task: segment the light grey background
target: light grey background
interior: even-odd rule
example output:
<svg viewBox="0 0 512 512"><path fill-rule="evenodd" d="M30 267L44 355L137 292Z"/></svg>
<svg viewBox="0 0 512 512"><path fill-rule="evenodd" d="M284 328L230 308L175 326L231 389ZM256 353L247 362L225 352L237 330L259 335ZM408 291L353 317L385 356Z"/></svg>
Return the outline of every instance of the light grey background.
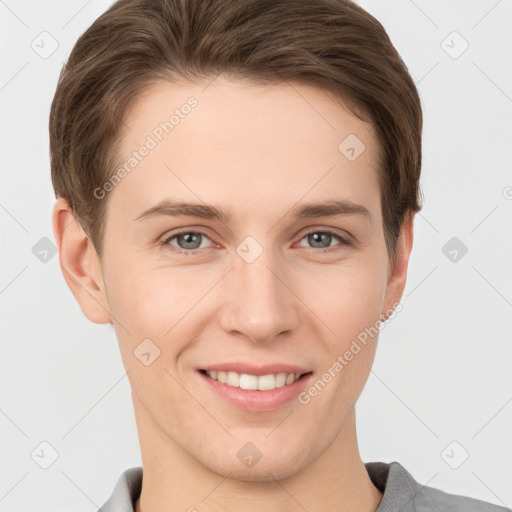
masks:
<svg viewBox="0 0 512 512"><path fill-rule="evenodd" d="M511 163L512 117L512 0L360 0L360 4L381 21L402 56L420 90L424 111L423 211L415 219L415 238L402 310L382 331L373 371L357 405L359 441L363 460L400 461L420 483L512 507L512 335L512 167ZM51 211L54 201L49 168L47 117L60 70L78 36L112 3L105 0L40 2L0 0L1 67L0 72L0 222L2 237L0 288L1 334L0 377L0 511L95 511L107 500L121 472L141 462L128 382L111 326L91 324L82 314L62 276L57 254L42 262L31 249L45 236L52 240ZM454 247L442 248L455 236L469 251L454 262ZM47 441L59 455L47 470L39 466L52 460ZM41 32L48 32L59 45L52 55L39 55L52 49L52 40Z"/></svg>

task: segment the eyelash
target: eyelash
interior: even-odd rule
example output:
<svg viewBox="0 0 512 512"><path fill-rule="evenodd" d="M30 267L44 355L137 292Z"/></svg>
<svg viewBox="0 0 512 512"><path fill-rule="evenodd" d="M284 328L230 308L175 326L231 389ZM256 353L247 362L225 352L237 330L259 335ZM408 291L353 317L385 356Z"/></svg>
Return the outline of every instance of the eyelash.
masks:
<svg viewBox="0 0 512 512"><path fill-rule="evenodd" d="M325 229L315 229L305 233L301 238L300 241L309 235L315 233L328 234L338 239L341 243L332 247L321 249L311 247L312 251L323 253L332 253L341 250L343 246L351 246L352 242L347 238L332 230L323 228ZM169 242L180 235L187 234L195 234L203 236L209 239L207 235L199 231L181 231L170 236L164 239L161 243L163 247L173 252L180 254L195 255L199 254L200 249L183 250L171 245Z"/></svg>

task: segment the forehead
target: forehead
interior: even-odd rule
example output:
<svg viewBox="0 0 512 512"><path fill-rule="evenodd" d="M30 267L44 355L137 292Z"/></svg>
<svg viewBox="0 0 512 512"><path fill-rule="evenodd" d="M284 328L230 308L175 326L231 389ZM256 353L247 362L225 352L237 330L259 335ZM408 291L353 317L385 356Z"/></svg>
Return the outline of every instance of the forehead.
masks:
<svg viewBox="0 0 512 512"><path fill-rule="evenodd" d="M160 80L142 89L125 113L122 137L125 150L135 146L141 131L150 135L153 131L158 132L159 124L164 125L169 122L176 138L183 129L177 130L178 125L193 124L196 136L207 135L210 140L239 142L241 138L245 144L249 142L245 136L257 132L262 136L267 132L270 136L279 130L285 130L289 135L279 142L298 140L301 135L310 138L328 138L325 143L336 142L351 130L372 145L373 126L357 117L347 108L345 99L317 86L288 82L264 85L221 75L211 80L193 83L184 81L172 82ZM171 133L162 127L165 135ZM193 121L181 122L190 117ZM154 136L159 139L159 133ZM188 106L193 102L195 106Z"/></svg>
<svg viewBox="0 0 512 512"><path fill-rule="evenodd" d="M260 85L221 76L215 79L198 83L157 82L143 91L126 112L117 158L119 167L137 158L127 177L117 186L112 196L131 196L127 204L150 205L167 191L174 196L181 194L189 199L208 198L210 203L225 200L226 193L246 204L261 200L296 202L306 193L312 201L316 196L356 196L371 203L378 194L377 173L378 145L371 124L362 121L324 90L310 85L287 83ZM132 156L145 146L150 148L143 158Z"/></svg>

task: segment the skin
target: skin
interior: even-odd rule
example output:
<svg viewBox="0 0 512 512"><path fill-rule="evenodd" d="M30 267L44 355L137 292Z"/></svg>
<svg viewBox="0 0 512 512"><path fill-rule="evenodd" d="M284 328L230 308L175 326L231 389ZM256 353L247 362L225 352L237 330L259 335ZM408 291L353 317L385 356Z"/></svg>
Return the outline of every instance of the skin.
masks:
<svg viewBox="0 0 512 512"><path fill-rule="evenodd" d="M94 323L113 323L130 382L144 470L142 493L136 505L137 512L208 511L375 511L383 495L372 485L358 451L354 407L369 374L376 350L377 335L305 406L295 399L271 412L242 411L208 389L195 370L198 366L231 361L282 362L304 366L320 376L346 351L357 335L389 313L402 297L413 240L413 217L403 223L394 262L389 261L385 245L376 167L380 150L371 125L360 120L322 90L302 84L254 85L222 75L212 82L180 84L158 83L144 91L127 112L118 159L124 163L161 121L193 95L199 103L105 198L108 202L103 253L101 261L64 199L55 201L53 224L63 275L86 317ZM143 210L167 199L205 203L233 211L229 223L196 217L168 216L134 220ZM369 209L371 222L363 215L294 219L289 211L298 204L334 199L350 200ZM365 143L365 151L354 161L349 161L337 147L351 132ZM147 367L133 354L136 347L147 337L159 348L161 354ZM246 237L252 235L264 252L249 264L235 250ZM263 454L250 469L240 462L236 453L249 441ZM327 227L354 240L349 246L334 237L317 243L308 233L323 233ZM205 234L194 247L181 236L164 244L164 240L181 229Z"/></svg>

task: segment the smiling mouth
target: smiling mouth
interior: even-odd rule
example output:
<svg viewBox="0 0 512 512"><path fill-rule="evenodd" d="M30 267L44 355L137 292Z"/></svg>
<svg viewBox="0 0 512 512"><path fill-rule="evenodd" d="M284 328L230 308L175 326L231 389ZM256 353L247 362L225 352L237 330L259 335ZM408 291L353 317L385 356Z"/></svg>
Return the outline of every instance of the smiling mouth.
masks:
<svg viewBox="0 0 512 512"><path fill-rule="evenodd" d="M258 376L249 374L239 373L231 371L218 371L201 369L198 371L212 379L231 387L249 390L256 390L265 391L272 390L288 386L311 374L311 371L302 374L286 373L275 373Z"/></svg>

